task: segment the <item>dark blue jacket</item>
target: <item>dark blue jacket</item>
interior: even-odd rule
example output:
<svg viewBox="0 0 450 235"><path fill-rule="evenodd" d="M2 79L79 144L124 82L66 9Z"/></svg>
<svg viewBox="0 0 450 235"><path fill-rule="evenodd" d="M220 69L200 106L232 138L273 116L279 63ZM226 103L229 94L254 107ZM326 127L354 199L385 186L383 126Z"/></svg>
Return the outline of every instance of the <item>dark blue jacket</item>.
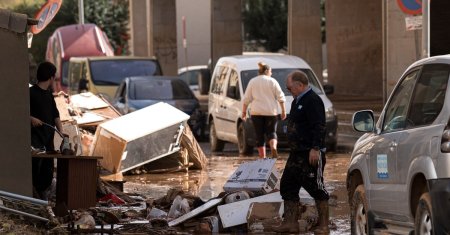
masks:
<svg viewBox="0 0 450 235"><path fill-rule="evenodd" d="M302 96L298 101L294 99L291 106L288 123L288 138L291 151L305 151L317 146L321 149L324 148L324 141L326 133L326 121L324 105L322 99L311 89Z"/></svg>

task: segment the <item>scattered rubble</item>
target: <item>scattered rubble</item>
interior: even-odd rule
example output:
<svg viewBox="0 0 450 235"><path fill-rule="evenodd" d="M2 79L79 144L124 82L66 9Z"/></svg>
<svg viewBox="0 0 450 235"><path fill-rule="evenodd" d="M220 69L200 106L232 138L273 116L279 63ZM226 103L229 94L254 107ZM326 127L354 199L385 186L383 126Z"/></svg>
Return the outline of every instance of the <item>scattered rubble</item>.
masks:
<svg viewBox="0 0 450 235"><path fill-rule="evenodd" d="M283 208L283 202L276 186L270 191L266 192L260 187L245 190L241 189L233 191L225 190L217 197L205 202L196 196L178 189L171 189L167 191L166 195L160 198L147 198L140 195L124 193L113 185L99 178L97 193L97 205L94 207L71 211L68 216L58 217L58 223L49 224L38 221L27 226L45 229L50 233L58 234L67 233L140 234L200 234L223 233L261 233L270 232L274 226L278 226L282 222ZM299 219L300 230L307 232L316 224L318 216L313 199L303 195L299 210L302 214ZM258 170L252 167L238 167L237 171L242 171L241 175L245 175L250 180L262 176L258 173L271 168L270 159L243 163L247 166L252 165L264 166ZM5 222L0 224L0 231L11 231L13 223ZM243 179L240 183L242 189L249 183ZM228 181L236 181L234 173ZM278 184L278 177L274 185ZM333 228L332 222L329 227ZM267 177L266 181L271 179Z"/></svg>

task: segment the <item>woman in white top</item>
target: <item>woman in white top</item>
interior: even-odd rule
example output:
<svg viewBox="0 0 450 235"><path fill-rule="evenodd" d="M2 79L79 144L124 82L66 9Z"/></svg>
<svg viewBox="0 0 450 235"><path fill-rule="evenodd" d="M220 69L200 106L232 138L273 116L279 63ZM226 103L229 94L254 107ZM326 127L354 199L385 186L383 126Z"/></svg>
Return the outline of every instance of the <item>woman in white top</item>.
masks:
<svg viewBox="0 0 450 235"><path fill-rule="evenodd" d="M247 117L247 107L251 104L251 108L250 112L254 127L256 136L256 143L260 159L266 157L265 138L266 137L269 143L273 159L278 157L277 148L277 140L276 129L278 118L278 104L281 108L281 120L286 119L285 96L280 86L276 80L271 77L272 73L271 69L266 63L259 62L258 64L259 68L257 77L251 79L244 94L242 119L245 121Z"/></svg>

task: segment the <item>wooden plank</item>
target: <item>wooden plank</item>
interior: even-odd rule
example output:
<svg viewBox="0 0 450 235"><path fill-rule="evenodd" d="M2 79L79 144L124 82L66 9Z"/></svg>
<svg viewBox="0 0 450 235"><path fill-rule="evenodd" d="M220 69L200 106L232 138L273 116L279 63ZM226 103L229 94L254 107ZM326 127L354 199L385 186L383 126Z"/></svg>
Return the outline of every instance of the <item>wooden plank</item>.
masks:
<svg viewBox="0 0 450 235"><path fill-rule="evenodd" d="M206 169L206 168L208 161L202 149L198 143L188 125L185 125L185 128L181 137L181 146L187 150L188 152L189 161L193 163L193 169Z"/></svg>

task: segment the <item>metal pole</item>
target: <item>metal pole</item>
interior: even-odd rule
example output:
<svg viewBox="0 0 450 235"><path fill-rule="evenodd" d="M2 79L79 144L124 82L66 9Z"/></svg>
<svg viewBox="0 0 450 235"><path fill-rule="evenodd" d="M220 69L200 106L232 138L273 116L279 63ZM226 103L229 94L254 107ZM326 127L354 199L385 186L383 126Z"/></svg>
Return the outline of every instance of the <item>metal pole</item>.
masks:
<svg viewBox="0 0 450 235"><path fill-rule="evenodd" d="M387 85L388 65L387 61L388 57L388 26L388 0L383 0L382 3L382 90L383 106L387 101Z"/></svg>
<svg viewBox="0 0 450 235"><path fill-rule="evenodd" d="M189 70L187 50L187 43L186 24L186 20L185 16L182 16L183 36L183 44L184 52L185 66L188 72L188 70Z"/></svg>
<svg viewBox="0 0 450 235"><path fill-rule="evenodd" d="M15 194L3 191L0 190L0 196L2 196L16 199L26 201L39 205L48 206L48 202L46 201L41 200L33 198L28 197L26 196Z"/></svg>
<svg viewBox="0 0 450 235"><path fill-rule="evenodd" d="M84 2L83 0L79 0L79 9L78 7L79 13L79 24L84 24Z"/></svg>
<svg viewBox="0 0 450 235"><path fill-rule="evenodd" d="M422 3L422 53L422 58L425 58L430 56L430 0L423 0Z"/></svg>
<svg viewBox="0 0 450 235"><path fill-rule="evenodd" d="M36 219L41 220L47 222L49 222L49 219L42 217L31 214L24 212L20 211L5 207L0 205L0 209L1 209L14 213L30 217Z"/></svg>

